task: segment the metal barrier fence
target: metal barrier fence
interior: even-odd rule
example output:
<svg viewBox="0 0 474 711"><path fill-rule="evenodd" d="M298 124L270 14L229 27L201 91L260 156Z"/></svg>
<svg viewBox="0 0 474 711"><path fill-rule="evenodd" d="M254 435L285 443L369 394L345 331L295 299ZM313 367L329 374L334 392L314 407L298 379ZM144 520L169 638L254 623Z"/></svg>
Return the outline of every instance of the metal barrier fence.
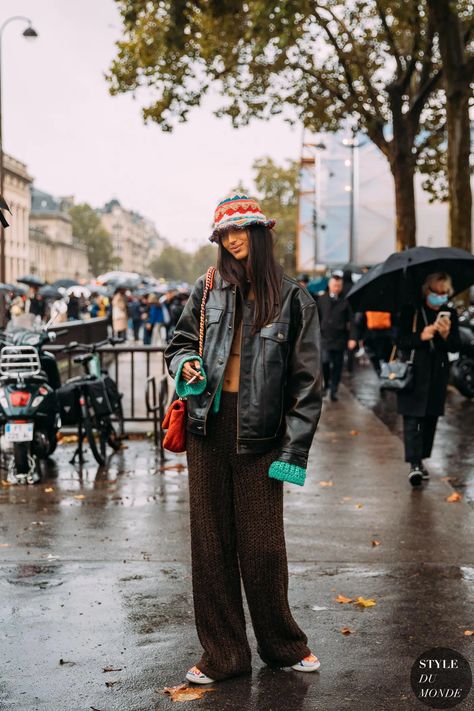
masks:
<svg viewBox="0 0 474 711"><path fill-rule="evenodd" d="M122 403L125 422L153 422L155 446L159 446L163 457L161 421L163 420L168 398L168 378L163 353L167 346L125 344L114 346L108 345L96 349L102 366L108 369L123 396ZM69 378L76 374L78 366L74 362L74 357L83 351L79 348L65 352L61 352L62 345L56 344L48 345L47 349L53 353L58 352L57 356L58 360L66 360L67 364L65 376ZM68 333L67 341L76 340Z"/></svg>

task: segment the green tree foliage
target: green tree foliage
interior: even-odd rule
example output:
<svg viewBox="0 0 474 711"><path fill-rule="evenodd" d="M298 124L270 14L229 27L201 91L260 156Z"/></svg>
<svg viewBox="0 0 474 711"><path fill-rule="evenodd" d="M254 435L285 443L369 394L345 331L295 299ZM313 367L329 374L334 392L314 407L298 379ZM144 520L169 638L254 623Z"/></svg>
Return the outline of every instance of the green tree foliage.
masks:
<svg viewBox="0 0 474 711"><path fill-rule="evenodd" d="M103 273L120 265L121 260L114 255L112 241L110 235L103 226L97 213L90 205L83 203L71 207L69 212L72 220L72 225L73 235L86 246L89 263L91 272L95 275Z"/></svg>
<svg viewBox="0 0 474 711"><path fill-rule="evenodd" d="M277 259L288 274L295 274L295 253L298 201L298 162L287 159L286 165L278 165L268 156L255 161L253 165L256 194L267 217L276 219L275 233L275 251Z"/></svg>
<svg viewBox="0 0 474 711"><path fill-rule="evenodd" d="M193 254L170 245L165 246L161 254L150 263L149 268L152 273L155 277L175 281L185 281L191 283L195 281L197 277L205 272L210 265L216 265L217 249L210 244L199 247Z"/></svg>
<svg viewBox="0 0 474 711"><path fill-rule="evenodd" d="M198 105L211 84L217 86L225 99L217 114L230 116L235 126L245 125L254 117L265 119L283 112L312 130L335 131L351 122L352 126L366 133L387 158L394 178L397 216L397 246L401 248L415 244L416 226L414 196L414 172L425 151L424 127L435 123L431 113L439 111L441 68L434 27L424 0L343 0L275 2L268 0L244 2L145 0L116 0L122 15L124 35L108 76L111 94L145 89L154 100L142 110L145 120L154 120L165 130L171 130L175 121L185 121L191 108ZM458 0L458 5L469 5L469 0Z"/></svg>

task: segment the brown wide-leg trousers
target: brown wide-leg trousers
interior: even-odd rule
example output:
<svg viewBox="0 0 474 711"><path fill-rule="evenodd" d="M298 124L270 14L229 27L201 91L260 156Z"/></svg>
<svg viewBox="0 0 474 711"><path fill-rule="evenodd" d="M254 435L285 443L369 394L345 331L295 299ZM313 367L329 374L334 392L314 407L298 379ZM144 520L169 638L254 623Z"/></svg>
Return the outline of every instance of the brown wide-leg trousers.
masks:
<svg viewBox="0 0 474 711"><path fill-rule="evenodd" d="M206 437L187 432L187 456L189 475L190 514L193 598L196 629L204 651L197 667L211 678L219 680L251 671L251 652L246 634L240 579L241 574L258 647L257 651L263 661L272 666L290 666L309 654L308 639L292 616L288 602L288 570L283 520L283 482L269 477L268 468L278 455L279 447L263 454L236 454L237 418L237 393L222 391L219 412L209 414Z"/></svg>

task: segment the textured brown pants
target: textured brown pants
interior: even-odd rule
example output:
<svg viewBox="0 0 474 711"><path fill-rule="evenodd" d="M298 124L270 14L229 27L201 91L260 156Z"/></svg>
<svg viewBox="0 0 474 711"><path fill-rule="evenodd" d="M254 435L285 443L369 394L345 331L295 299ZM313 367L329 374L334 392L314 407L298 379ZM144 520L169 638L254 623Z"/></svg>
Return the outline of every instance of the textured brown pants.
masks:
<svg viewBox="0 0 474 711"><path fill-rule="evenodd" d="M206 437L187 432L187 457L189 473L190 513L193 594L196 629L204 651L197 666L212 679L219 680L251 671L251 652L246 634L240 576L243 583L260 656L268 665L290 666L309 654L308 639L293 618L288 603L288 570L283 520L283 482L269 477L268 468L278 455L278 447L264 454L236 454L237 393L222 391L219 412L208 414L208 428Z"/></svg>

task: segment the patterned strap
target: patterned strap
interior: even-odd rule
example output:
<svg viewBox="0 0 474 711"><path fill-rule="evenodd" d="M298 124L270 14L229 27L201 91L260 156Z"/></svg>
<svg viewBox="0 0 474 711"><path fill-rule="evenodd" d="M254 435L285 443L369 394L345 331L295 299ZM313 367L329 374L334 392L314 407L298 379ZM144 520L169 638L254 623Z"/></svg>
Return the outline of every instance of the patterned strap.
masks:
<svg viewBox="0 0 474 711"><path fill-rule="evenodd" d="M207 269L205 284L201 303L200 318L199 341L199 354L202 358L203 353L204 335L205 313L205 305L207 297L209 290L213 288L213 284L216 267L211 266Z"/></svg>

